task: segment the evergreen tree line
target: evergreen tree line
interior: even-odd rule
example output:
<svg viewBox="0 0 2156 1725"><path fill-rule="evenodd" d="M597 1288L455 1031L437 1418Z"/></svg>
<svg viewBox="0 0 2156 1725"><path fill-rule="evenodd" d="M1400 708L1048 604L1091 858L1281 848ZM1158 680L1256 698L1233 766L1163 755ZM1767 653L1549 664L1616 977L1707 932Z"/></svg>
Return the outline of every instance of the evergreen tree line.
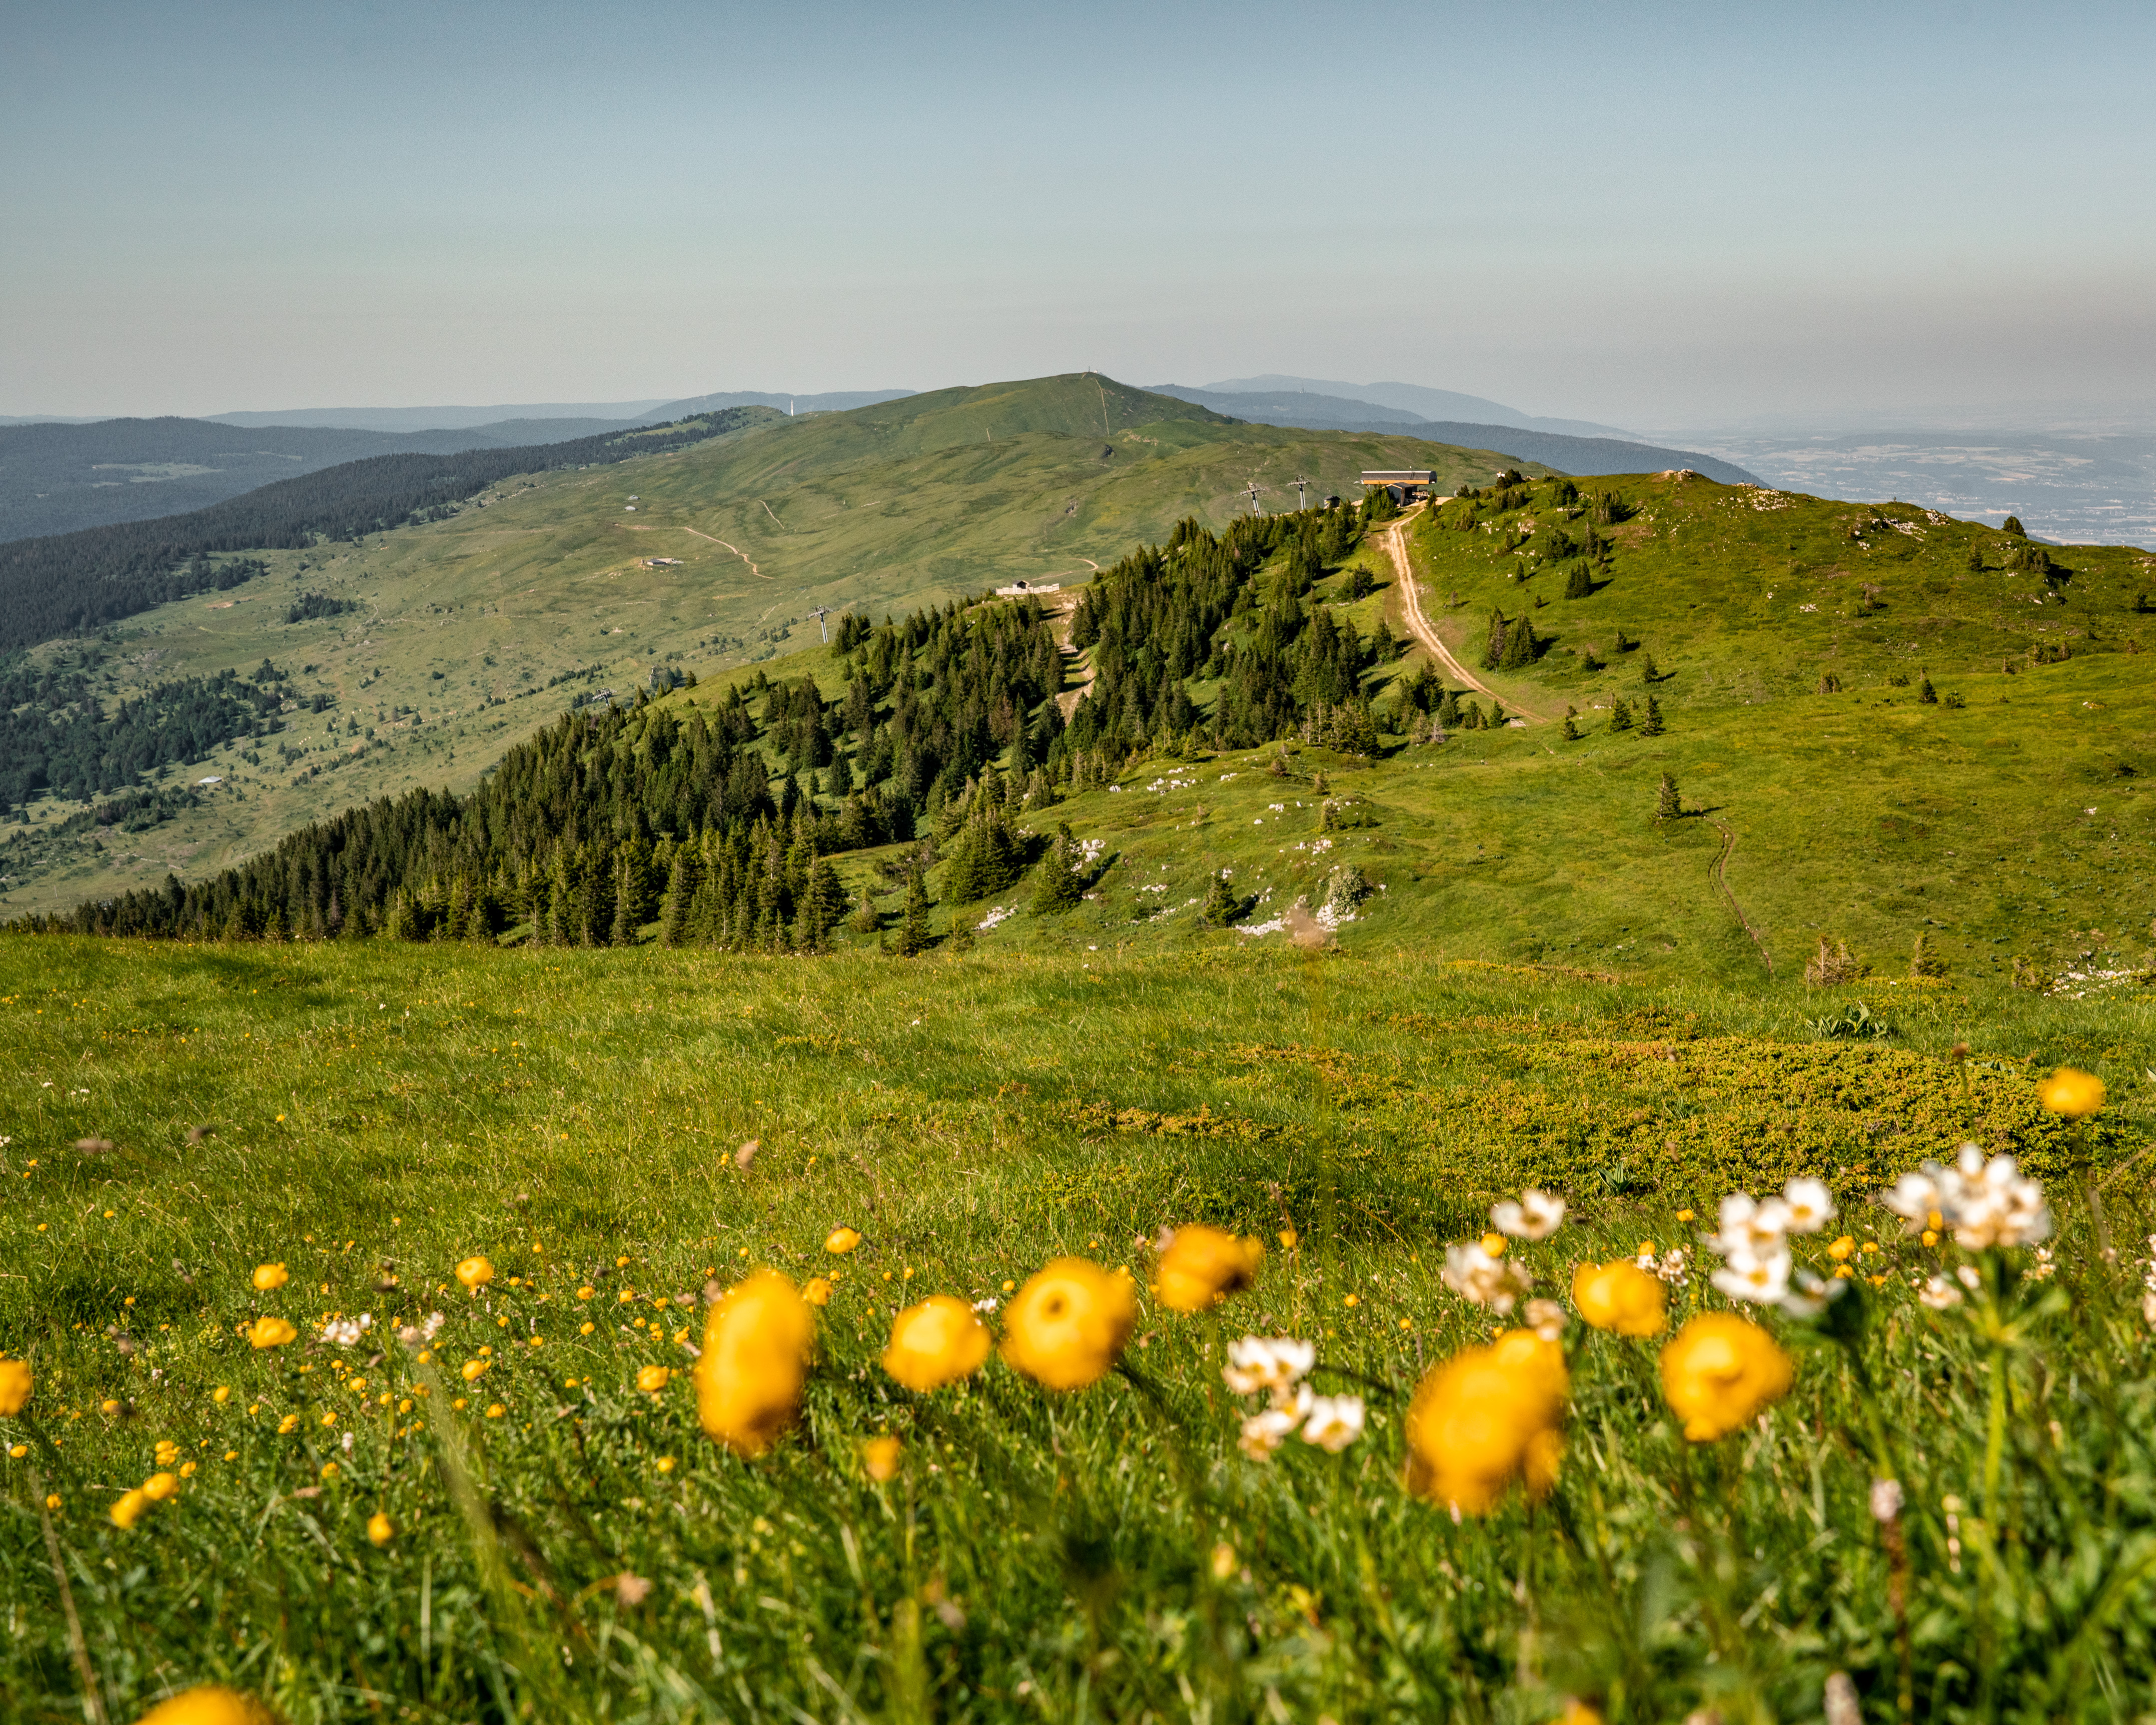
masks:
<svg viewBox="0 0 2156 1725"><path fill-rule="evenodd" d="M659 426L544 444L470 450L451 454L399 454L366 458L274 483L193 512L0 544L0 652L85 631L198 593L229 588L265 571L259 561L218 563L211 558L248 550L304 549L322 540L347 540L439 515L491 485L517 474L613 463L685 447L767 418L767 409L742 407Z"/></svg>
<svg viewBox="0 0 2156 1725"><path fill-rule="evenodd" d="M1309 599L1313 588L1352 552L1364 526L1388 506L1379 491L1363 504L1237 518L1217 536L1189 518L1177 525L1166 547L1143 547L1089 584L1073 619L1073 644L1092 649L1095 684L1072 717L1066 747L1119 756L1198 736L1216 747L1247 747L1297 733L1315 703L1337 708L1361 703L1363 675L1397 652L1383 624L1366 641L1350 617ZM1219 684L1210 715L1202 720L1186 685L1195 680Z"/></svg>
<svg viewBox="0 0 2156 1725"><path fill-rule="evenodd" d="M1029 762L1060 742L1054 695L1062 662L1037 602L986 605L958 603L874 628L858 617L844 630L845 695L827 702L810 678L773 683L762 673L711 704L654 703L644 691L632 705L575 711L512 750L468 798L422 790L360 807L290 834L270 852L205 880L131 893L15 927L186 937L324 937L378 932L404 938L489 939L522 924L539 940L581 945L625 942L656 918L665 939L778 950L816 950L846 910L830 855L924 837L916 873L947 854L946 896L961 903L1011 885L1029 858L1014 823L1019 809L1055 797L1047 770ZM999 753L1013 763L1008 778L992 765Z"/></svg>
<svg viewBox="0 0 2156 1725"><path fill-rule="evenodd" d="M250 680L228 670L213 677L177 680L157 685L139 697L105 707L81 666L35 665L19 655L0 670L0 809L21 804L47 791L74 800L135 784L141 775L177 763L199 762L228 739L270 735L284 728L277 715L291 692L267 662Z"/></svg>

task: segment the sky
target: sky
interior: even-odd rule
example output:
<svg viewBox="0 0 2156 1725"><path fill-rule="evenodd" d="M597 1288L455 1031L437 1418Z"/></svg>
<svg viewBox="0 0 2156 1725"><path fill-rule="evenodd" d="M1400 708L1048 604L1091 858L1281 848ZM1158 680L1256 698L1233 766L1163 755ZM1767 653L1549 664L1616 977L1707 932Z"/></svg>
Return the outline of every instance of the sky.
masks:
<svg viewBox="0 0 2156 1725"><path fill-rule="evenodd" d="M1422 383L1637 429L1804 418L2156 411L2156 110L2146 96L2156 8L2143 5L1840 5L1103 3L1072 7L586 3L0 3L0 413L198 413L298 407L632 400L737 389L924 388L1092 368L1137 384L1273 372Z"/></svg>

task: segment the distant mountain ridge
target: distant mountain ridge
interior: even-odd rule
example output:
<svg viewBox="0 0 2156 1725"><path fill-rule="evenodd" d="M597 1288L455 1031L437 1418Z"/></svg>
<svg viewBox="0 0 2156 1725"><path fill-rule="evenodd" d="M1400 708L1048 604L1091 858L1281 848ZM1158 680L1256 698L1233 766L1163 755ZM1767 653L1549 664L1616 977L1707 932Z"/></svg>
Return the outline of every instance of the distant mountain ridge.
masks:
<svg viewBox="0 0 2156 1725"><path fill-rule="evenodd" d="M1759 485L1762 481L1733 463L1702 453L1610 437L1562 434L1491 423L1420 419L1400 410L1340 397L1290 391L1235 393L1163 384L1154 390L1234 418L1257 423L1305 429L1400 434L1435 443L1493 449L1519 460L1543 465L1578 477L1689 469L1723 484Z"/></svg>
<svg viewBox="0 0 2156 1725"><path fill-rule="evenodd" d="M1260 394L1283 392L1328 396L1389 409L1425 421L1503 425L1562 435L1640 441L1629 430L1594 422L1531 415L1503 403L1465 393L1395 382L1363 385L1277 374L1264 374L1250 377L1219 381L1195 387L1208 393Z"/></svg>

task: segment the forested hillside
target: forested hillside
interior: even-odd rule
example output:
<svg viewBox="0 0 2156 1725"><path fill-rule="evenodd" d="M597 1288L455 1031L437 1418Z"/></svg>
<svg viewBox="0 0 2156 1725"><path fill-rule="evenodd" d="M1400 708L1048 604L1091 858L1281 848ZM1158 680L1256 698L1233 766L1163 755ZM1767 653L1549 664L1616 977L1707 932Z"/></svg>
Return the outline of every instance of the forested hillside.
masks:
<svg viewBox="0 0 2156 1725"><path fill-rule="evenodd" d="M812 677L737 681L718 698L683 697L583 706L517 749L466 799L424 792L374 803L289 836L273 853L210 880L83 907L70 926L126 933L332 935L350 931L490 940L513 927L566 944L629 943L657 919L666 939L757 948L822 947L848 909L829 855L921 839L911 873L941 865L943 897L968 902L1008 886L1042 850L1017 824L1147 750L1250 743L1307 731L1375 747L1365 679L1398 651L1382 623L1367 636L1315 592L1389 506L1381 495L1368 506L1238 519L1220 536L1186 520L1163 549L1141 547L1086 591L1073 623L1075 642L1091 649L1096 679L1066 726L1059 702L1065 660L1038 599L957 603L876 627L856 613L839 620L829 696ZM1360 600L1368 582L1348 577L1338 597ZM1209 680L1215 687L1209 715L1192 697Z"/></svg>
<svg viewBox="0 0 2156 1725"><path fill-rule="evenodd" d="M0 544L0 651L95 628L198 592L229 589L260 572L256 563L210 561L239 551L303 549L321 541L346 541L451 513L463 500L511 475L618 462L699 444L778 417L752 406L633 431L552 444L471 450L449 454L405 454L371 457L273 484L193 513Z"/></svg>
<svg viewBox="0 0 2156 1725"><path fill-rule="evenodd" d="M443 454L497 445L523 444L622 428L594 424L533 429L525 435L500 435L504 428L393 433L302 425L247 429L208 420L164 417L101 420L83 424L37 423L0 426L0 542L72 532L100 526L191 512L269 484L341 464L390 454Z"/></svg>

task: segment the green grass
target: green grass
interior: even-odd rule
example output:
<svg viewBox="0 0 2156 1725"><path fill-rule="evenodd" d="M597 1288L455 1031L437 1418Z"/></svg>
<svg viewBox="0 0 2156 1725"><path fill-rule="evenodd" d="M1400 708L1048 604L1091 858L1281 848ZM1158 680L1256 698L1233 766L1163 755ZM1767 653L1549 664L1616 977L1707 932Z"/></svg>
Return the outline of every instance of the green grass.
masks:
<svg viewBox="0 0 2156 1725"><path fill-rule="evenodd" d="M89 1659L116 1718L168 1689L218 1676L269 1695L290 1719L1552 1717L1572 1693L1619 1719L1816 1717L1827 1673L1851 1671L1872 1717L1893 1717L1900 1665L1862 1395L1833 1347L1799 1345L1792 1396L1743 1435L1688 1450L1659 1411L1650 1346L1578 1332L1563 1480L1549 1505L1455 1522L1400 1489L1403 1397L1424 1368L1491 1327L1437 1280L1445 1245L1479 1233L1487 1203L1529 1177L1558 1183L1574 1219L1528 1258L1553 1294L1573 1260L1687 1239L1675 1212L1804 1168L1830 1175L1887 1283L1863 1344L1903 1486L1915 1711L1928 1717L2133 1718L2148 1709L2156 1485L2139 1287L2156 1024L2146 996L2075 1002L1984 988L1912 991L1884 1045L1814 1040L1804 1027L1830 1004L1786 980L1626 984L1450 962L1369 918L1324 955L1245 946L1232 933L1129 952L976 948L965 957L757 961L706 953L495 952L365 944L179 947L25 938L0 943L5 1209L0 1344L37 1365L37 1418L60 1449L8 1462L0 1712L29 1721L83 1717L30 1474L63 1499L54 1522ZM1140 1240L1195 1219L1300 1240L1215 1320L1143 1309L1129 1378L1051 1399L993 1363L968 1389L916 1398L875 1364L891 1304L932 1290L990 1298L1060 1251L1146 1271ZM2025 1154L2062 1212L2061 1304L2013 1355L2000 1491L1983 1501L1987 1359L1965 1314L1934 1320L1907 1284L1958 1256L1902 1241L1862 1193L1966 1135ZM759 1263L808 1276L838 1222L866 1235L825 1312L803 1425L763 1461L732 1460L697 1433L684 1378L652 1399L632 1388L640 1364L685 1364L701 1287ZM1240 1457L1219 1349L1243 1329L1306 1335L1370 1397L1372 1430L1338 1459L1292 1443L1268 1465ZM2030 1078L2062 1060L2096 1069L2113 1091L2094 1141L2121 1261L2097 1255L2069 1137L2035 1107ZM160 1440L200 1461L180 1496L124 1533L104 1507L151 1471ZM302 1342L255 1354L233 1332L260 1310L290 1315ZM449 1314L427 1366L383 1338L395 1319ZM908 1445L897 1480L870 1482L857 1445L888 1430ZM346 1353L318 1338L324 1317L368 1311L377 1339ZM501 1272L484 1301L454 1288L450 1266L482 1251ZM497 1360L454 1412L448 1371L486 1345ZM249 1271L285 1261L290 1285L257 1296ZM363 1529L379 1508L403 1530L377 1550ZM1695 1277L1678 1307L1719 1305Z"/></svg>
<svg viewBox="0 0 2156 1725"><path fill-rule="evenodd" d="M1294 506L1293 478L1349 495L1364 467L1433 466L1445 485L1486 480L1504 458L1398 438L1226 424L1202 408L1085 375L921 395L850 413L794 418L663 457L510 480L445 521L301 552L263 552L270 575L223 593L162 608L121 626L108 704L160 680L275 662L305 694L333 697L328 713L287 715L288 732L252 762L233 747L172 774L177 782L223 777L205 806L140 836L50 834L78 805L45 799L0 855L0 916L70 906L87 897L161 880L170 868L193 879L259 853L285 832L357 802L423 785L468 788L504 749L558 715L567 701L609 686L626 696L660 663L707 675L816 644L815 608L901 613L1009 583L1080 582L1192 513L1216 527L1250 506L1244 486L1256 481L1269 511ZM352 601L362 608L342 618L285 624L285 608L305 591Z"/></svg>

